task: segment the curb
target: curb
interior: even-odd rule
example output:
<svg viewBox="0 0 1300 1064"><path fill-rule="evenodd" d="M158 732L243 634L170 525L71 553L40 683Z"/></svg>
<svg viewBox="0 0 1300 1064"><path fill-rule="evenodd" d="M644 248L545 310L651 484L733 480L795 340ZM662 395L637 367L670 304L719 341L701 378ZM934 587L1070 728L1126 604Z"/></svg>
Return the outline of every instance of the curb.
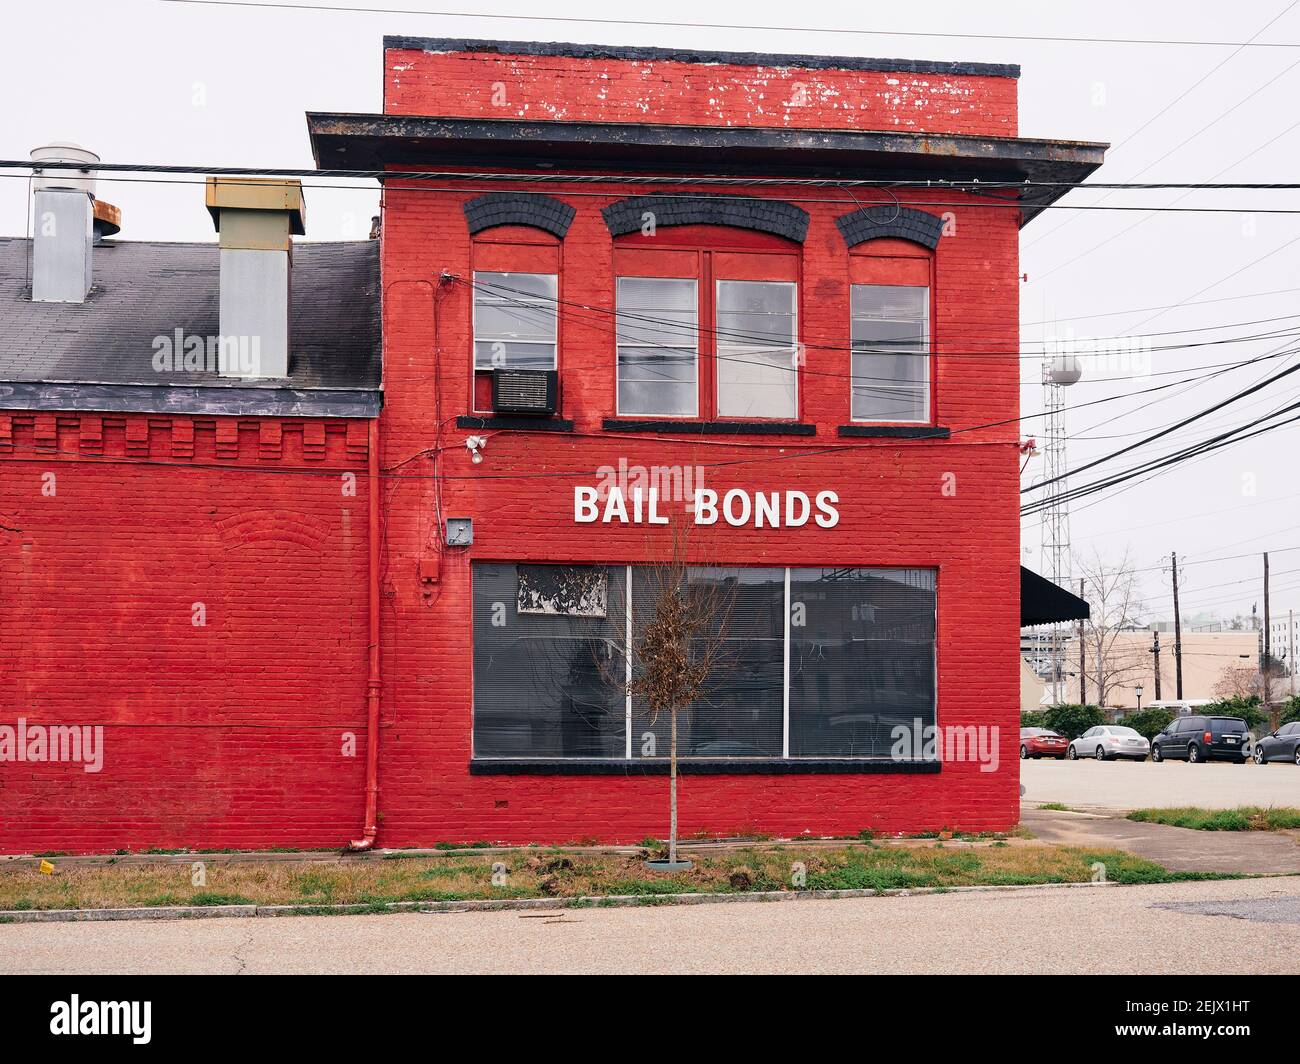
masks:
<svg viewBox="0 0 1300 1064"><path fill-rule="evenodd" d="M0 911L0 923L55 923L136 920L170 920L224 918L266 918L290 916L379 915L404 912L443 913L544 910L551 911L593 908L830 900L882 897L907 897L939 894L1004 892L1120 886L1112 881L977 886L783 891L770 891L730 894L714 893L692 893L653 895L585 896L567 898L483 899L436 902L409 901L385 903L380 907L365 904L182 906L140 908Z"/></svg>

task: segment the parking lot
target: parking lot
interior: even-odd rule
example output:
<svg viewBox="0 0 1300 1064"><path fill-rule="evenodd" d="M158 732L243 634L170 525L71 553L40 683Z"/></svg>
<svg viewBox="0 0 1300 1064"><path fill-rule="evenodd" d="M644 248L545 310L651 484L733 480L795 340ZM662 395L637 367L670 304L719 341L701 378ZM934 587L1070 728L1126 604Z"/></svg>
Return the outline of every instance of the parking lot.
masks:
<svg viewBox="0 0 1300 1064"><path fill-rule="evenodd" d="M1150 762L1097 761L1089 758L1076 761L1041 759L1021 761L1022 802L1031 806L1054 801L1077 809L1122 810L1150 807L1193 806L1208 808L1230 808L1243 805L1272 806L1300 806L1300 767L1275 762L1266 765L1222 763L1190 764L1180 761Z"/></svg>

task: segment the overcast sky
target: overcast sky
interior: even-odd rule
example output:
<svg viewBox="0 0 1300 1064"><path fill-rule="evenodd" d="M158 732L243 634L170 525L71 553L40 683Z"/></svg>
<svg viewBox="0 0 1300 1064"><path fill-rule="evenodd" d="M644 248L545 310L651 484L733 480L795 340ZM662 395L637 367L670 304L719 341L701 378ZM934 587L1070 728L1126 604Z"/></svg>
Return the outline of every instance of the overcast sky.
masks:
<svg viewBox="0 0 1300 1064"><path fill-rule="evenodd" d="M5 5L6 52L0 83L7 105L0 131L0 156L22 159L37 144L66 137L98 151L106 161L307 168L312 164L303 111L380 111L382 35L454 36L1020 63L1020 131L1022 136L1106 141L1114 145L1098 181L1295 181L1300 179L1300 48L1249 48L1009 41L882 35L880 31L1231 41L1259 40L1300 43L1300 5L1288 0L1248 0L1216 5L1117 2L884 5L662 2L646 8L552 0L544 4L482 0L489 11L530 16L528 21L465 16L272 10L152 1L13 0ZM1022 234L1022 340L1029 351L1048 336L1103 337L1228 327L1149 338L1154 346L1230 338L1294 327L1300 319L1250 324L1300 312L1300 215L1163 213L1053 210L1042 213ZM1259 551L1273 550L1274 614L1300 606L1300 481L1296 476L1300 422L1173 469L1145 483L1078 501L1072 511L1074 550L1116 565L1126 551L1140 570L1151 616L1170 616L1169 578L1157 568L1173 549L1189 559L1183 575L1185 613L1262 610ZM1300 363L1300 354L1067 413L1068 464L1075 468L1199 410L1279 369ZM1173 381L1206 368L1265 354L1284 341L1280 338L1160 351L1127 362L1093 365L1068 397L1075 406ZM215 237L198 187L150 183L105 183L100 193L124 211L123 239L211 240ZM1076 478L1080 484L1300 399L1299 373L1162 441ZM1152 206L1300 207L1297 193L1074 192L1065 203ZM378 199L372 192L308 190L308 225L312 239L364 238ZM829 28L832 32L647 27L537 21L540 12L562 17L627 18ZM0 179L0 234L24 233L26 183ZM1039 363L1023 360L1023 413L1042 410ZM419 9L450 5L432 0L345 0L350 7ZM1023 529L1024 561L1039 568L1039 520L1028 518ZM1041 435L1041 421L1029 420L1023 435ZM1026 484L1042 466L1039 457L1028 462Z"/></svg>

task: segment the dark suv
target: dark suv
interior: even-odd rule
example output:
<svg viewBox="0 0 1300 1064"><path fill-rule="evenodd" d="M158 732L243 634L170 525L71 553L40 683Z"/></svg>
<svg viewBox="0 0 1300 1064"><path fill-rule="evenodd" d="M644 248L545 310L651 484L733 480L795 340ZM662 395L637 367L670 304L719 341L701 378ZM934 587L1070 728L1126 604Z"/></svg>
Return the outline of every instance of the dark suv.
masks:
<svg viewBox="0 0 1300 1064"><path fill-rule="evenodd" d="M1187 716L1176 719L1152 740L1151 749L1152 761L1159 762L1167 758L1185 759L1193 763L1215 760L1225 760L1246 763L1250 740L1246 722L1239 718L1211 716Z"/></svg>

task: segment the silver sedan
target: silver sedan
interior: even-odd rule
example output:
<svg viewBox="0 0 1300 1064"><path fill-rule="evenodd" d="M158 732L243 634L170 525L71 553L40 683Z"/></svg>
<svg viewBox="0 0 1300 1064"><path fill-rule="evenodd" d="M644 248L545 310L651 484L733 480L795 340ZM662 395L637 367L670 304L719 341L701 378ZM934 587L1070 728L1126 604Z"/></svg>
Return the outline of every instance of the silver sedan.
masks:
<svg viewBox="0 0 1300 1064"><path fill-rule="evenodd" d="M1071 741L1067 749L1067 756L1071 761L1083 757L1094 757L1099 760L1124 759L1145 760L1150 752L1150 743L1140 733L1129 727L1111 725L1090 728L1077 738Z"/></svg>

